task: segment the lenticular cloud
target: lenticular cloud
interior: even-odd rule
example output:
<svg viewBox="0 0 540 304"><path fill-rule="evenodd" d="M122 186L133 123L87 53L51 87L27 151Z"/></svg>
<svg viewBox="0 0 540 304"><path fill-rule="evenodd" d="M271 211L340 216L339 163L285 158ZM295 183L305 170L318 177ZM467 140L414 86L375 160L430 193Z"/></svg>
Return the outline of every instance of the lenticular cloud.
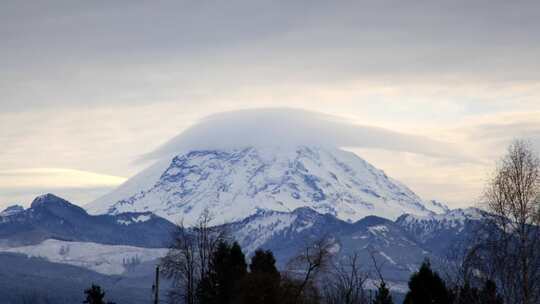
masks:
<svg viewBox="0 0 540 304"><path fill-rule="evenodd" d="M290 146L309 145L329 147L345 147L374 148L427 155L427 156L466 159L452 145L425 137L402 133L378 127L353 124L342 118L315 112L295 109L257 109L255 110L244 110L214 114L203 119L154 151L144 156L143 159L157 159L177 154L183 151L198 149L225 149L232 148L277 146L284 147Z"/></svg>

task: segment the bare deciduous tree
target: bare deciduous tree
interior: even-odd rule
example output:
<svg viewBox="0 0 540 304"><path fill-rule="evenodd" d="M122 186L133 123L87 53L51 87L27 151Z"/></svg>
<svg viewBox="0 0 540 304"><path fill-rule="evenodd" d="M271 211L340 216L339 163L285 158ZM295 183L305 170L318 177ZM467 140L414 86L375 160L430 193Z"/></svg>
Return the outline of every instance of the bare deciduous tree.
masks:
<svg viewBox="0 0 540 304"><path fill-rule="evenodd" d="M218 243L226 239L226 233L221 227L209 226L212 218L209 212L206 209L201 215L194 227L188 228L184 226L182 221L178 224L173 235L173 241L166 256L161 261L162 273L167 277L172 280L174 288L169 292L170 302L175 303L195 304L197 302L196 295L196 289L201 279L207 274L211 257L216 248Z"/></svg>
<svg viewBox="0 0 540 304"><path fill-rule="evenodd" d="M511 144L506 155L502 159L485 193L487 208L493 215L490 220L489 227L494 228L485 240L483 247L486 259L491 266L492 274L506 299L510 303L520 303L527 304L540 303L540 169L540 160L527 142L517 140Z"/></svg>
<svg viewBox="0 0 540 304"><path fill-rule="evenodd" d="M482 239L480 233L481 229L477 229L473 234L471 238L461 242L461 241L453 244L449 247L444 260L440 261L441 264L439 268L449 289L456 292L462 285L476 286L482 282L482 278L478 278L478 268L486 268L479 265L482 261L479 255L479 250Z"/></svg>
<svg viewBox="0 0 540 304"><path fill-rule="evenodd" d="M290 292L292 299L292 303L301 303L300 299L304 297L305 293L309 286L316 286L317 282L316 281L323 272L326 271L331 264L333 254L332 252L332 248L335 244L334 240L330 237L324 236L309 244L304 247L299 254L290 261L287 267L286 277L295 279L295 281L299 283L295 285L294 291Z"/></svg>
<svg viewBox="0 0 540 304"><path fill-rule="evenodd" d="M324 290L325 296L325 303L330 304L365 304L369 302L365 287L366 282L369 274L361 269L360 258L358 253L353 253L353 254L345 258L345 260L335 264L327 277Z"/></svg>

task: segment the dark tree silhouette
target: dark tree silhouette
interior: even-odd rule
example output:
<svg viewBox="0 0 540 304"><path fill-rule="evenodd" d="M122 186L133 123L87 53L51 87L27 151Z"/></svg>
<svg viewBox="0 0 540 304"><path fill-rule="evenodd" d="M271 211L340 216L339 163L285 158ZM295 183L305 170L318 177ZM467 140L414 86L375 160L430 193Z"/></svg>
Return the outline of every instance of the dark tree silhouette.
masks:
<svg viewBox="0 0 540 304"><path fill-rule="evenodd" d="M425 261L421 266L418 272L414 273L409 280L409 291L406 296L404 304L452 304L452 296L444 282L437 273L432 271L429 261Z"/></svg>
<svg viewBox="0 0 540 304"><path fill-rule="evenodd" d="M257 273L266 274L272 276L275 278L279 278L280 276L279 272L275 265L276 261L274 256L272 252L268 250L264 251L259 249L255 253L251 259L250 267L250 271L253 275Z"/></svg>
<svg viewBox="0 0 540 304"><path fill-rule="evenodd" d="M490 280L487 280L479 294L479 304L503 304L503 300L501 296L497 293L497 288L494 282Z"/></svg>
<svg viewBox="0 0 540 304"><path fill-rule="evenodd" d="M231 245L222 241L218 245L216 250L212 256L209 266L208 275L203 278L199 284L197 291L199 303L204 304L224 304L235 303L240 293L240 284L247 272L247 266L245 261L245 257L239 245L235 243Z"/></svg>
<svg viewBox="0 0 540 304"><path fill-rule="evenodd" d="M459 287L456 294L455 304L503 304L502 297L498 294L496 286L494 282L490 280L484 282L482 289L479 289L475 287L471 287L469 283L465 283L464 285Z"/></svg>
<svg viewBox="0 0 540 304"><path fill-rule="evenodd" d="M379 285L374 299L372 303L373 304L393 304L393 302L392 297L389 290L386 286L386 284L383 280Z"/></svg>
<svg viewBox="0 0 540 304"><path fill-rule="evenodd" d="M251 259L250 268L250 273L246 276L242 285L242 303L249 304L247 303L275 304L279 303L280 286L281 276L275 265L276 262L272 252L270 251L257 250Z"/></svg>
<svg viewBox="0 0 540 304"><path fill-rule="evenodd" d="M236 283L240 282L247 273L247 268L246 259L244 254L240 246L237 242L234 242L230 248L228 260L229 269L228 270L228 277L229 281L232 281Z"/></svg>
<svg viewBox="0 0 540 304"><path fill-rule="evenodd" d="M480 303L479 300L478 290L475 288L470 286L469 283L465 283L464 285L459 287L455 301L455 304L473 304Z"/></svg>
<svg viewBox="0 0 540 304"><path fill-rule="evenodd" d="M92 286L84 291L84 292L86 296L86 300L82 303L89 304L115 304L112 302L106 302L104 298L105 298L105 291L102 291L101 287L98 285L92 284Z"/></svg>

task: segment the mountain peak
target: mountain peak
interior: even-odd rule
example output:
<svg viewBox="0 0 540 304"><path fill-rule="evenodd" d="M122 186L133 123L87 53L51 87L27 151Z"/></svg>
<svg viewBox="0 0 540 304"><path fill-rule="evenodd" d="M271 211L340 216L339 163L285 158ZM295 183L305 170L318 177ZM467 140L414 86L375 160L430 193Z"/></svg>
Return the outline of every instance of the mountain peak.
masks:
<svg viewBox="0 0 540 304"><path fill-rule="evenodd" d="M36 197L32 202L30 210L32 210L35 212L45 212L54 214L63 218L72 218L75 216L86 216L87 212L82 208L69 202L69 201L50 193L49 193Z"/></svg>
<svg viewBox="0 0 540 304"><path fill-rule="evenodd" d="M116 190L88 206L90 213L108 213L115 214L132 211L141 212L150 211L173 222L183 220L186 225L192 225L206 209L216 216L213 225L241 220L262 210L289 212L301 207L308 207L322 214L328 213L351 223L371 214L393 219L404 213L423 215L432 214L421 199L409 189L356 155L336 148L300 145L294 147L242 147L231 149L210 149L186 151L156 165L132 178Z"/></svg>
<svg viewBox="0 0 540 304"><path fill-rule="evenodd" d="M38 196L33 200L31 204L31 208L33 208L41 206L47 204L70 204L69 202L51 193L47 193L42 195Z"/></svg>

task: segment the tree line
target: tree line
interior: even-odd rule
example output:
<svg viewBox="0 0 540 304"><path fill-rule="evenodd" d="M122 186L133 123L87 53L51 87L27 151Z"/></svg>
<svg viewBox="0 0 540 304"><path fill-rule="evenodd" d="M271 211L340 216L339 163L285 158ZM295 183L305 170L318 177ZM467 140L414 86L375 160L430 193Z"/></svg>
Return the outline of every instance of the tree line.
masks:
<svg viewBox="0 0 540 304"><path fill-rule="evenodd" d="M206 213L194 229L189 230L180 225L175 236L175 243L163 259L161 265L165 276L172 280L174 287L170 290L168 299L170 303L203 304L245 304L249 303L272 304L296 304L343 303L347 304L370 303L366 289L367 275L360 267L358 255L354 255L344 262L337 264L332 263L331 248L333 244L330 238L322 238L306 246L303 251L290 261L287 266L287 271L280 272L276 265L276 259L270 250L257 249L248 262L238 242L230 242L221 228L208 226L209 218ZM390 293L386 286L382 285L373 303L392 303ZM324 287L320 283L324 279Z"/></svg>
<svg viewBox="0 0 540 304"><path fill-rule="evenodd" d="M250 303L271 304L283 303L290 304L394 304L391 293L377 263L373 260L379 279L376 291L372 293L368 292L368 273L362 270L358 255L355 254L338 263L332 261L331 247L333 244L331 238L321 238L308 246L297 256L288 263L286 271L280 272L276 266L276 262L272 251L257 249L248 264L239 243L234 242L230 243L223 239L217 241L215 249L208 254L208 264L204 267L207 272L200 277L188 277L184 272L189 269L198 269L200 261L193 259L194 265L187 267L184 258L192 255L177 248L172 249L162 262L167 276L175 281L175 287L169 292L169 303L209 304L246 304ZM479 288L466 284L451 288L431 266L426 260L411 277L409 283L409 290L405 298L404 304L502 304L503 300L497 291L495 283L491 280L485 280L483 285ZM182 238L182 242L197 240L197 236L192 236L188 240ZM194 282L188 282L187 278L194 278ZM213 240L217 235L206 240Z"/></svg>

